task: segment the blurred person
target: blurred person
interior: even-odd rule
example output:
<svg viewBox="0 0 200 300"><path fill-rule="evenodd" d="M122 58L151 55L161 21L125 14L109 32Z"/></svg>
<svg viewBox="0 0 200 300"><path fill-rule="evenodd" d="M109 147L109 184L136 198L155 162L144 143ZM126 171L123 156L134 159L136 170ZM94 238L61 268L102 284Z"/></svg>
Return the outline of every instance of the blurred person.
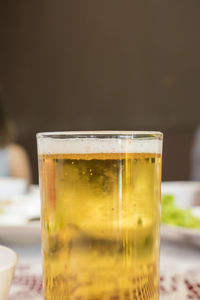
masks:
<svg viewBox="0 0 200 300"><path fill-rule="evenodd" d="M195 133L192 147L191 156L191 179L195 181L200 181L200 125L199 125Z"/></svg>
<svg viewBox="0 0 200 300"><path fill-rule="evenodd" d="M28 157L26 151L20 145L13 143L13 136L12 132L11 127L6 117L3 106L2 101L2 97L0 94L0 176L1 176L5 177L10 176L18 178L22 178L26 180L29 184L31 181L31 171Z"/></svg>

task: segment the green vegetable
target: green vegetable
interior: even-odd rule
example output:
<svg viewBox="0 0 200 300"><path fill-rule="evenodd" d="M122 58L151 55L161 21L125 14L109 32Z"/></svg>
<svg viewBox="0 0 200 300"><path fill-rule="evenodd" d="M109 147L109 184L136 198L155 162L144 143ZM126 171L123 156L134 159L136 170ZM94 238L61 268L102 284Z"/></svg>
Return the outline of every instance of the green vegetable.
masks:
<svg viewBox="0 0 200 300"><path fill-rule="evenodd" d="M200 228L200 218L193 216L190 210L191 209L182 209L176 206L175 201L175 197L172 195L163 195L162 200L162 201L161 222L165 224L175 225L178 226L190 228Z"/></svg>

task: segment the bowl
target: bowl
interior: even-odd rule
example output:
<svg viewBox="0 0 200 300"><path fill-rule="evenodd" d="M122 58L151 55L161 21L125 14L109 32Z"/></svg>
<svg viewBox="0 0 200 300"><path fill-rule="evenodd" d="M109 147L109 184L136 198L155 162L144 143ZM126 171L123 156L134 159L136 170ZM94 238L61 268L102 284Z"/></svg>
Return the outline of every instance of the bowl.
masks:
<svg viewBox="0 0 200 300"><path fill-rule="evenodd" d="M0 200L5 200L10 197L24 194L27 191L28 185L26 181L27 180L10 177L0 177Z"/></svg>
<svg viewBox="0 0 200 300"><path fill-rule="evenodd" d="M14 274L15 269L17 262L17 255L14 251L9 248L2 246L0 246L0 299L3 300L7 300L12 281Z"/></svg>
<svg viewBox="0 0 200 300"><path fill-rule="evenodd" d="M162 195L165 194L175 195L175 202L178 207L183 208L189 208L193 207L200 206L200 182L188 181L176 181L172 182L168 181L169 182L163 182L162 185Z"/></svg>
<svg viewBox="0 0 200 300"><path fill-rule="evenodd" d="M167 194L175 196L175 204L179 207L183 209L190 209L192 214L195 216L200 217L200 182L186 181L176 181L172 182L162 182L162 195ZM167 224L162 224L161 229L161 239L166 240L173 242L183 242L194 245L200 247L200 229L196 229Z"/></svg>

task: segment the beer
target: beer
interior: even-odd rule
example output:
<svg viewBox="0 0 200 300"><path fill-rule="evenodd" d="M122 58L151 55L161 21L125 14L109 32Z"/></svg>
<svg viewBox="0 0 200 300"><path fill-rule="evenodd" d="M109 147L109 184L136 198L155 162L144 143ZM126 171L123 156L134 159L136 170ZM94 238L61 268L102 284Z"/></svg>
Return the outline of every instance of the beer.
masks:
<svg viewBox="0 0 200 300"><path fill-rule="evenodd" d="M39 162L42 204L42 217L41 224L42 228L43 280L44 294L45 300L62 300L66 299L81 300L96 300L105 299L116 300L120 299L129 300L142 299L159 300L159 236L160 202L161 160L161 151L154 147L148 147L148 141L143 141L143 153L133 138L127 146L127 141L123 141L120 145L109 139L102 140L85 138L76 145L76 140L60 141L60 147L49 147L48 151L39 146ZM154 144L162 143L156 140Z"/></svg>

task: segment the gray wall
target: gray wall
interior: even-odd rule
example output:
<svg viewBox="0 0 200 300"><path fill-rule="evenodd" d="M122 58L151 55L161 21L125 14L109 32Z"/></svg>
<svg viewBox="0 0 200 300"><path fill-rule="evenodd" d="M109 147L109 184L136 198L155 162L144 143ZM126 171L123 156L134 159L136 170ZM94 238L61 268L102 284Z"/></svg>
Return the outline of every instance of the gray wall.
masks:
<svg viewBox="0 0 200 300"><path fill-rule="evenodd" d="M183 180L189 178L190 161L189 156L194 131L200 119L200 38L200 0L175 0L171 1L149 0L103 0L27 1L23 0L15 1L0 1L0 79L5 95L4 101L7 112L17 125L19 133L18 141L26 148L29 153L34 170L34 180L37 181L35 132L39 131L60 130L118 129L137 130L161 130L165 133L164 152L163 178L169 180Z"/></svg>

